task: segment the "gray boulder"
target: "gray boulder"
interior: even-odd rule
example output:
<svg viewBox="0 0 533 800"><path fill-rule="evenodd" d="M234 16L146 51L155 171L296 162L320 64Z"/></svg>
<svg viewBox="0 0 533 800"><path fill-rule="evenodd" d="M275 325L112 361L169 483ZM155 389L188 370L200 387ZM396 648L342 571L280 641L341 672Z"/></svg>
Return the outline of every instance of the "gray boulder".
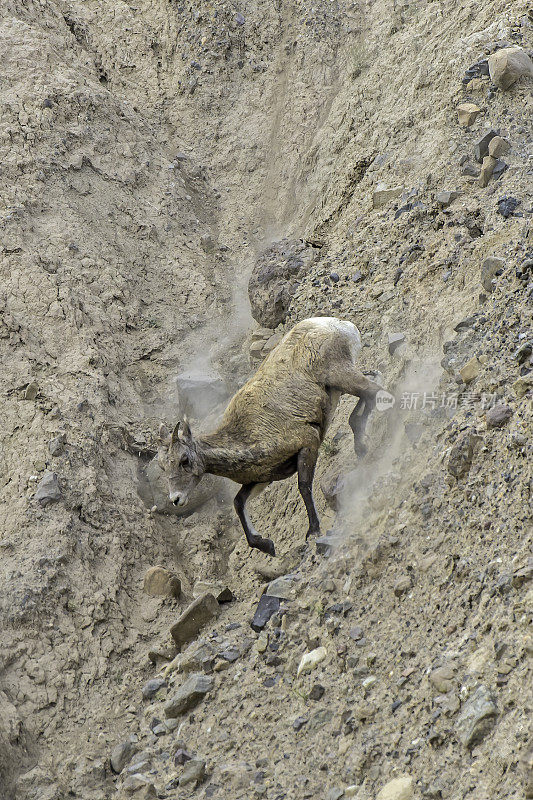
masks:
<svg viewBox="0 0 533 800"><path fill-rule="evenodd" d="M273 244L259 256L252 272L248 286L252 315L259 324L269 328L273 328L285 321L292 297L296 290L299 279L306 274L314 260L314 249L299 240L285 240Z"/></svg>

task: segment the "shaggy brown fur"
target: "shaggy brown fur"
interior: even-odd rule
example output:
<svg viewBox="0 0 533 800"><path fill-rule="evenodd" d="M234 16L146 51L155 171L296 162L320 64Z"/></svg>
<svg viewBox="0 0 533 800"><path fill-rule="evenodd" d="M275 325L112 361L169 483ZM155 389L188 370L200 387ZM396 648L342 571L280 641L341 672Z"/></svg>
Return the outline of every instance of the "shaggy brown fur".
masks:
<svg viewBox="0 0 533 800"><path fill-rule="evenodd" d="M312 496L312 483L318 451L341 394L346 393L361 398L348 421L353 430L356 454L364 455L363 434L367 418L374 405L375 395L382 387L358 371L354 365L361 348L359 332L352 323L331 318L322 317L303 320L289 332L261 365L255 374L232 398L216 432L195 438L186 422L178 422L171 436L163 425L160 430L161 447L160 458L169 480L170 498L176 505L184 505L190 491L206 472L223 476L243 485L235 498L235 507L250 545L274 556L273 542L260 537L250 524L245 511L245 501L273 481L281 480L297 472L300 491L309 517L308 535L319 533L319 523Z"/></svg>

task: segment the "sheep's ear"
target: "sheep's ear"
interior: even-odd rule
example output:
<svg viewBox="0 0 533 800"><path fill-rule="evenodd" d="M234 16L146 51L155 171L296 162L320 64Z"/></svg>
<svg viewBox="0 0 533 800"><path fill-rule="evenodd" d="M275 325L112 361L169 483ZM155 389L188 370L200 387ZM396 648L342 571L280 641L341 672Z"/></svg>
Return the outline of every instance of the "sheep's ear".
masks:
<svg viewBox="0 0 533 800"><path fill-rule="evenodd" d="M159 438L159 442L164 446L170 446L171 442L171 436L170 432L167 427L162 423L159 428L158 436Z"/></svg>
<svg viewBox="0 0 533 800"><path fill-rule="evenodd" d="M186 419L185 420L179 421L174 428L172 435L171 440L174 445L178 440L182 442L186 442L191 439L191 430L189 425Z"/></svg>

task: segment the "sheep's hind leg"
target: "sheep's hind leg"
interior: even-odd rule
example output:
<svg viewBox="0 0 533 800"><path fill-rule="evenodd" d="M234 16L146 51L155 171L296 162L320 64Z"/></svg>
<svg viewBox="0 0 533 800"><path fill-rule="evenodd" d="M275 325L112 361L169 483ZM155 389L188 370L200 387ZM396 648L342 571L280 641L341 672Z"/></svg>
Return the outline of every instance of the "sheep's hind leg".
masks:
<svg viewBox="0 0 533 800"><path fill-rule="evenodd" d="M309 521L309 527L306 536L307 540L309 536L320 535L320 524L314 503L312 492L312 485L316 463L318 455L318 450L307 448L303 448L299 451L297 460L298 472L298 487L305 504Z"/></svg>
<svg viewBox="0 0 533 800"><path fill-rule="evenodd" d="M242 526L248 543L251 548L255 548L271 556L275 556L275 550L273 542L269 539L264 538L259 535L250 522L245 507L246 501L248 500L254 489L256 489L255 494L260 493L256 490L267 484L251 483L242 486L234 499L234 507Z"/></svg>

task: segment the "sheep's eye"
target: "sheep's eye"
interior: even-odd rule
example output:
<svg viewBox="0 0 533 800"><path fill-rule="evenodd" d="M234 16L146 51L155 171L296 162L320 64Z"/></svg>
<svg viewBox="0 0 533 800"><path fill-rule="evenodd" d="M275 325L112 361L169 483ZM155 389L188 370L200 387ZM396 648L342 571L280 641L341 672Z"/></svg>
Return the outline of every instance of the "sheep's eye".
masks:
<svg viewBox="0 0 533 800"><path fill-rule="evenodd" d="M183 467L188 467L190 464L189 458L185 455L183 455L180 459L180 466Z"/></svg>

